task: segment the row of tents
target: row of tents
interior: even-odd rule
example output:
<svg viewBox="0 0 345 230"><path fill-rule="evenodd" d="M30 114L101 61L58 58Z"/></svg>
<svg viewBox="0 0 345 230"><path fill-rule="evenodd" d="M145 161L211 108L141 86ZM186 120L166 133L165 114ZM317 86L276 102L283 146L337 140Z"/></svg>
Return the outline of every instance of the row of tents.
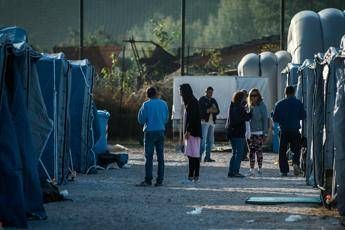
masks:
<svg viewBox="0 0 345 230"><path fill-rule="evenodd" d="M288 38L288 50L291 54L293 60L281 74L287 85L295 85L297 89L297 95L303 102L307 115L307 119L302 122L302 134L306 139L306 183L310 185L316 186L320 189L322 201L326 207L337 206L340 214L345 216L345 143L342 135L345 131L345 115L344 86L345 74L344 70L345 64L344 54L345 30L345 12L341 10L330 8L319 12L307 11L302 11L295 15L291 21Z"/></svg>
<svg viewBox="0 0 345 230"><path fill-rule="evenodd" d="M96 106L93 101L93 85L95 74L93 66L86 60L72 61L66 59L62 53L56 54L42 54L35 51L28 43L26 31L17 27L0 28L0 169L0 221L4 226L26 228L28 218L39 219L47 218L43 205L41 183L46 181L58 184L64 183L77 172L83 173L96 172L96 164L95 145L101 136Z"/></svg>
<svg viewBox="0 0 345 230"><path fill-rule="evenodd" d="M325 206L329 206L335 203L342 215L345 215L345 143L343 134L345 134L345 52L344 47L340 48L330 47L326 53L320 53L315 55L314 59L306 59L302 65L292 65L290 71L285 73L289 75L292 73L290 77L291 81L290 85L297 85L297 97L301 99L307 113L307 119L302 122L302 135L307 139L306 170L306 182L310 185L317 186L320 190ZM345 35L341 41L345 42Z"/></svg>
<svg viewBox="0 0 345 230"><path fill-rule="evenodd" d="M260 76L268 77L272 79L277 78L271 89L277 96L277 100L283 98L282 89L289 85L294 85L297 89L297 95L302 101L307 113L307 119L302 122L302 133L306 140L305 171L307 184L316 186L320 189L322 199L327 207L336 204L341 214L345 216L345 143L344 139L345 129L345 58L345 12L339 9L329 8L319 12L307 11L301 11L292 18L289 29L287 51L280 51L275 54L265 52L259 55L253 54L246 55L241 61L238 68L239 74L245 75L254 71L259 72ZM261 59L272 59L271 64ZM275 73L278 68L278 74Z"/></svg>

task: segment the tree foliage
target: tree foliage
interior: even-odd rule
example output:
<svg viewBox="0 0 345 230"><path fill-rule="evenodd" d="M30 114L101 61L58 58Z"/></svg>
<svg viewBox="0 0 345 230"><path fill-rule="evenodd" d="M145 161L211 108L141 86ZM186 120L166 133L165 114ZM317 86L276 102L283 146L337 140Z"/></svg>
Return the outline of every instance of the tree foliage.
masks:
<svg viewBox="0 0 345 230"><path fill-rule="evenodd" d="M128 60L121 60L113 53L111 55L112 64L110 68L106 67L102 68L97 79L96 87L110 92L114 95L117 91L121 90L125 93L129 93L134 89L136 78L138 74L135 65L132 64L133 60L129 61L129 68L127 67L124 71L122 68L123 61L128 62Z"/></svg>
<svg viewBox="0 0 345 230"><path fill-rule="evenodd" d="M95 31L88 33L87 32L84 36L84 45L89 46L103 45L114 44L118 44L117 40L112 36L108 33L106 31L104 27L105 26L99 26ZM75 29L69 28L68 29L68 35L66 39L59 45L62 46L77 46L79 45L80 37L80 31Z"/></svg>

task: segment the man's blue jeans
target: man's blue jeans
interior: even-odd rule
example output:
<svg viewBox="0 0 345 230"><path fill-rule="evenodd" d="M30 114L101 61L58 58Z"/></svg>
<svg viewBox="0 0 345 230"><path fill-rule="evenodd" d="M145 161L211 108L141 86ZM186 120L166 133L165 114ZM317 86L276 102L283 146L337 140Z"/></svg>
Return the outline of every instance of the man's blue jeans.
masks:
<svg viewBox="0 0 345 230"><path fill-rule="evenodd" d="M157 158L158 164L157 179L157 183L162 183L164 176L164 131L153 131L151 132L145 132L144 135L144 145L146 162L145 163L145 180L146 182L151 183L151 182L153 178L152 174L153 166L153 159L154 149L156 149Z"/></svg>
<svg viewBox="0 0 345 230"><path fill-rule="evenodd" d="M202 157L202 155L205 151L205 159L210 159L211 157L211 152L214 142L214 129L215 125L213 124L203 122L201 125L202 129L202 136L200 150L200 157Z"/></svg>
<svg viewBox="0 0 345 230"><path fill-rule="evenodd" d="M244 150L245 138L232 138L230 142L231 142L233 155L232 155L229 166L229 170L228 174L231 175L233 175L239 173L240 166L243 156Z"/></svg>

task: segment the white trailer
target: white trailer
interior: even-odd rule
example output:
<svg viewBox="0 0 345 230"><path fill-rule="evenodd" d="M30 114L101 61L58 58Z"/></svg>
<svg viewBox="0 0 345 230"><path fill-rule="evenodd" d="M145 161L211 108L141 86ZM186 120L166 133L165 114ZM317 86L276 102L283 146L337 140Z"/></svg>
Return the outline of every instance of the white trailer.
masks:
<svg viewBox="0 0 345 230"><path fill-rule="evenodd" d="M227 114L231 99L234 92L245 88L248 91L253 88L258 88L263 96L265 104L267 105L269 114L273 107L272 100L269 96L270 94L268 85L270 80L266 77L250 76L178 76L174 78L173 85L173 102L172 115L173 133L182 132L183 106L182 99L179 93L179 85L186 83L190 84L193 90L194 96L198 99L205 94L205 89L209 86L214 87L213 97L216 99L219 106L220 112L217 118L215 130L216 133L225 133L225 124L228 114Z"/></svg>

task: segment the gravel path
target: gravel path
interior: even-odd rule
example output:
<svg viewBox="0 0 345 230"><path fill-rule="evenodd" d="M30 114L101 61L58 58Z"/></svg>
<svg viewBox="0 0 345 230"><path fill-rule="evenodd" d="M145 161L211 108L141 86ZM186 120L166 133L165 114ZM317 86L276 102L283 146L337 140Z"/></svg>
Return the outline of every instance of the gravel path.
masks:
<svg viewBox="0 0 345 230"><path fill-rule="evenodd" d="M245 200L251 196L319 196L319 191L305 185L304 178L291 176L281 178L275 162L278 155L269 153L264 154L263 173L262 177L226 178L229 159L231 154L227 152L216 152L211 156L217 161L213 163L201 163L201 169L200 182L186 184L187 162L186 157L181 154L177 154L172 147L167 147L165 157L166 162L164 187L136 187L135 185L144 179L144 157L142 153L143 148L129 148L129 163L131 167L127 169L114 169L102 171L94 175L78 175L77 180L62 187L67 190L72 201L45 204L49 216L49 220L30 222L30 228L35 229L343 229L339 224L339 217L336 211L327 210L317 205L310 204L252 205L245 204ZM302 219L295 222L286 222L285 219L291 215L300 215ZM249 163L243 161L241 170L244 174L248 171Z"/></svg>

